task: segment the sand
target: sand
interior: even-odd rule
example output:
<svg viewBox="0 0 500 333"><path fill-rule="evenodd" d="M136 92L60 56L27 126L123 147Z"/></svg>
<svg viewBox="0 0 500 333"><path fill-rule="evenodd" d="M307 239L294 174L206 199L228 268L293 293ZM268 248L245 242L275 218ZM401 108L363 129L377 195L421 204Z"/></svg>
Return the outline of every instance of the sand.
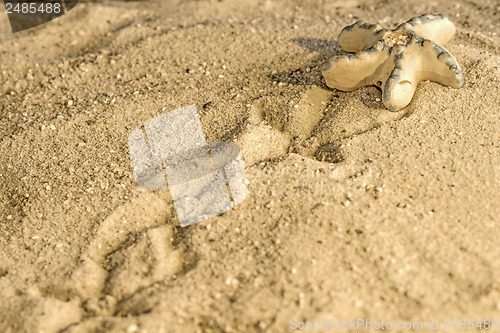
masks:
<svg viewBox="0 0 500 333"><path fill-rule="evenodd" d="M493 0L443 1L305 1L293 0L159 1L81 3L65 16L40 27L12 35L5 13L0 18L0 332L291 332L291 322L367 320L396 323L462 319L500 319L500 72L499 3ZM196 103L207 140L238 143L244 155L250 193L243 203L221 216L181 229L168 190L146 190L135 186L126 141L132 130L154 116ZM359 19L389 28L426 12L447 14L457 26L457 33L447 47L463 68L465 83L460 90L422 81L409 107L393 114L383 107L380 90L369 86L349 93L326 88L318 68L329 57L342 52L335 40L343 27Z"/></svg>

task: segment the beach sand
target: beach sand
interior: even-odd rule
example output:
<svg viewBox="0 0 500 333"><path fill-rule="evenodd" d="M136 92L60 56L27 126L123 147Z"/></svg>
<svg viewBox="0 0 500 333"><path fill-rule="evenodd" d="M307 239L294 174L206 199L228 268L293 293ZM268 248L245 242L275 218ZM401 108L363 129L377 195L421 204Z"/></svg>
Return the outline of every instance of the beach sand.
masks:
<svg viewBox="0 0 500 333"><path fill-rule="evenodd" d="M500 22L500 5L494 0L429 1L357 1L241 0L159 1L114 1L82 3L67 14L40 27L13 34L4 11L0 18L0 332L291 332L291 322L345 321L363 319L375 322L424 322L422 332L429 331L428 320L463 319L500 320ZM242 149L250 191L244 202L225 214L181 229L168 190L144 190L135 185L126 141L132 130L150 118L196 103L207 141L236 142ZM446 47L462 66L465 82L461 90L422 81L410 105L399 112L391 113L382 105L380 90L369 86L349 93L326 88L318 68L329 57L343 52L335 41L342 28L360 19L390 28L424 13L445 13L455 24L458 32Z"/></svg>

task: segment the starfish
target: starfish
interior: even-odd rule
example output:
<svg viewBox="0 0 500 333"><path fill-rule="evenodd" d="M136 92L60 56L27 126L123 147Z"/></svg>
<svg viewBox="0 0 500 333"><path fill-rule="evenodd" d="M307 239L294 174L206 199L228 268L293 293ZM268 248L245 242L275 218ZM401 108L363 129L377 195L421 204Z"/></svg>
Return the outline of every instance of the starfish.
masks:
<svg viewBox="0 0 500 333"><path fill-rule="evenodd" d="M353 54L336 56L330 59L321 66L321 71L325 79L327 86L343 91L351 91L367 85L376 85L382 89L382 100L385 106L391 111L397 111L405 107L410 103L419 82L425 80L435 81L443 85L459 88L463 85L463 74L457 62L449 52L438 44L443 45L452 38L456 30L454 24L444 15L425 14L411 19L392 30L384 29L380 26L359 21L343 29L338 38L338 42L342 49Z"/></svg>

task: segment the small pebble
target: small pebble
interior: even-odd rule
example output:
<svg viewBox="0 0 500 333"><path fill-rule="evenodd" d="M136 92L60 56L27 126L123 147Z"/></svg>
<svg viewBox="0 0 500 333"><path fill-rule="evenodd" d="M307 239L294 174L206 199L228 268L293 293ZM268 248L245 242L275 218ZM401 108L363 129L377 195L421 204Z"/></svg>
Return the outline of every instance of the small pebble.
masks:
<svg viewBox="0 0 500 333"><path fill-rule="evenodd" d="M129 326L126 331L128 333L133 333L137 332L138 328L138 326L134 324L133 324Z"/></svg>

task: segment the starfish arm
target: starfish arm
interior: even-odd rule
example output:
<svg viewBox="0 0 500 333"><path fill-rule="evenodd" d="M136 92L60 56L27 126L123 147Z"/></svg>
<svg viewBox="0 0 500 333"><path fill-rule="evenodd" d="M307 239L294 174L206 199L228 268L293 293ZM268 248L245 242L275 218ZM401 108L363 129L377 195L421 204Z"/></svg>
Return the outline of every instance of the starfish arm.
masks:
<svg viewBox="0 0 500 333"><path fill-rule="evenodd" d="M458 63L446 49L436 44L432 41L424 39L421 39L415 43L415 47L422 48L422 59L423 57L421 73L420 74L421 80L429 80L455 88L459 88L463 86L464 79L462 71Z"/></svg>
<svg viewBox="0 0 500 333"><path fill-rule="evenodd" d="M333 88L343 91L351 91L365 85L373 84L374 77L376 76L380 67L385 63L389 56L389 48L381 41L365 51L347 55L333 57L324 63L320 69L325 79L327 86Z"/></svg>
<svg viewBox="0 0 500 333"><path fill-rule="evenodd" d="M370 47L374 44L382 39L387 30L378 25L366 23L361 21L359 21L349 26L345 27L339 35L338 42L342 49L348 52L357 52L368 49Z"/></svg>
<svg viewBox="0 0 500 333"><path fill-rule="evenodd" d="M391 111L397 111L405 107L410 103L412 99L419 81L417 68L419 67L419 60L413 56L401 47L398 47L393 53L391 57L394 63L394 67L386 80L382 84L382 100L385 106Z"/></svg>
<svg viewBox="0 0 500 333"><path fill-rule="evenodd" d="M410 103L419 82L423 80L430 80L438 83L456 88L460 88L463 84L463 74L456 60L442 47L429 40L415 36L405 48L399 47L393 54L394 67L386 81L383 84L383 102L388 109L392 111L396 111L405 107Z"/></svg>
<svg viewBox="0 0 500 333"><path fill-rule="evenodd" d="M396 30L412 33L433 41L438 44L444 45L452 38L456 31L455 26L448 17L442 14L436 15L427 14L413 18L398 27Z"/></svg>

